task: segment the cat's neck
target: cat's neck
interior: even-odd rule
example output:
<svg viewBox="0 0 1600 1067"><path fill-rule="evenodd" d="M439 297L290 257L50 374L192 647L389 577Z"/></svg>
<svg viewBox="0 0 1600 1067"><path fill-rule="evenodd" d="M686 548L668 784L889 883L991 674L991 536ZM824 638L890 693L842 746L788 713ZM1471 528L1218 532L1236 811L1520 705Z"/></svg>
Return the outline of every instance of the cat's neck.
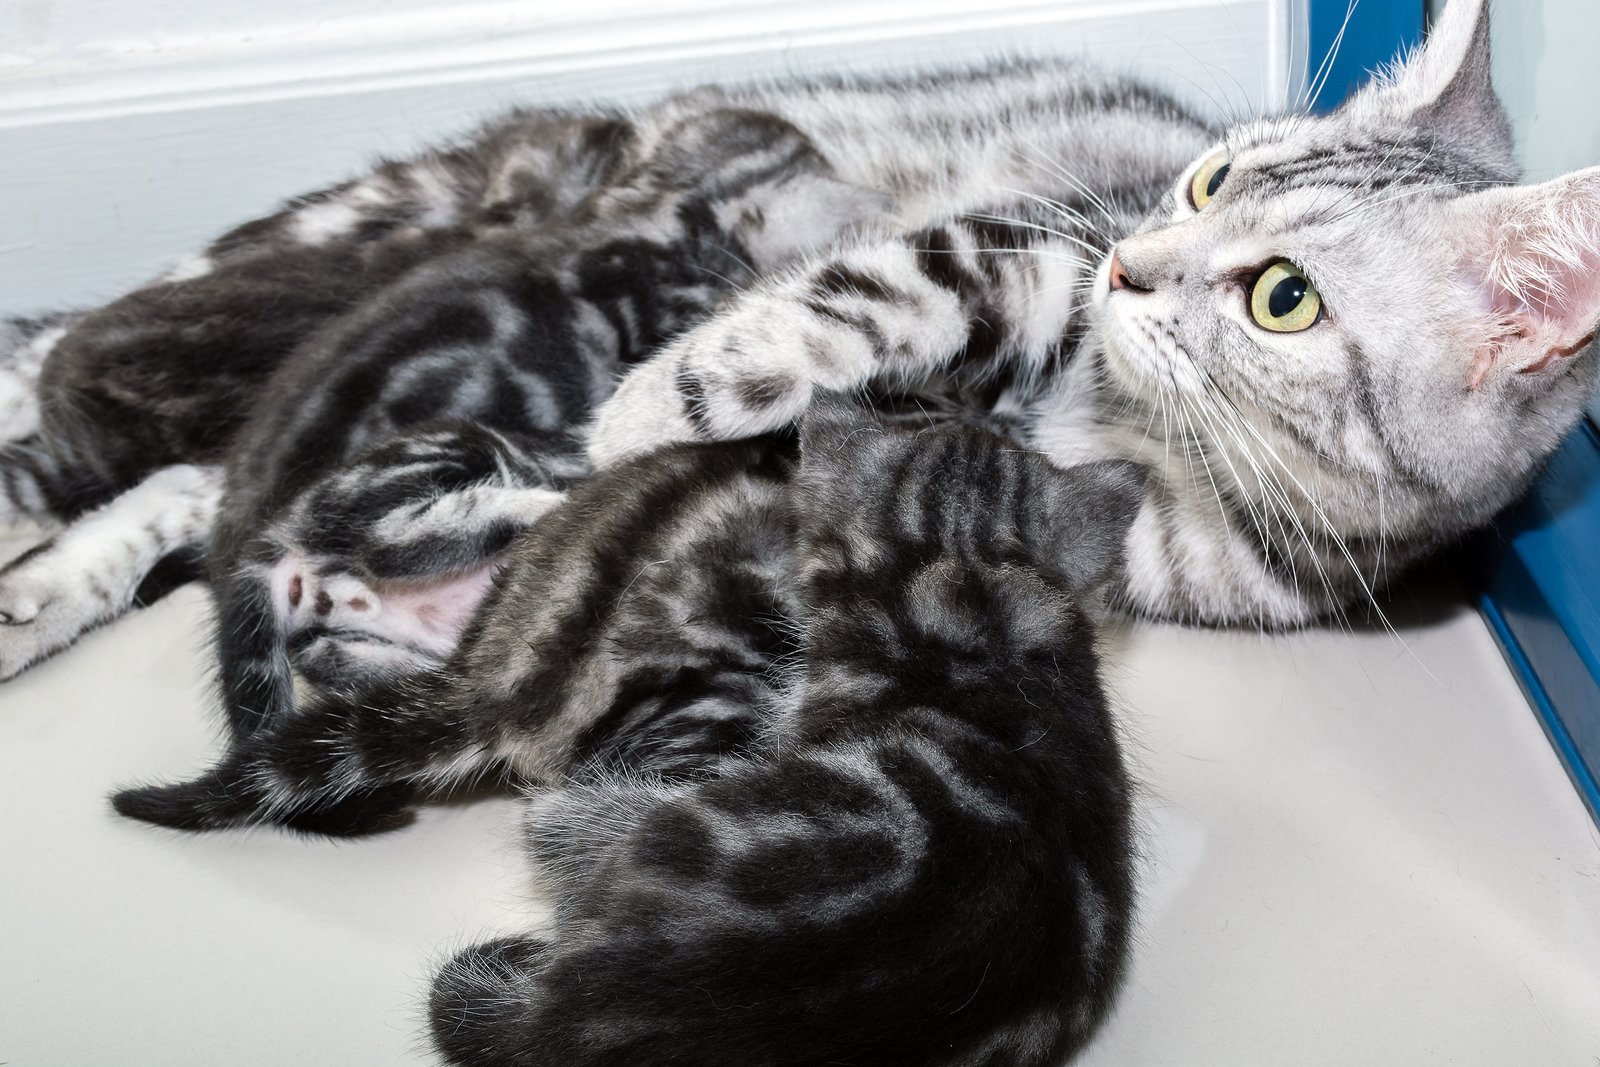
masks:
<svg viewBox="0 0 1600 1067"><path fill-rule="evenodd" d="M1030 442L1063 466L1111 455L1145 464L1151 472L1147 503L1130 536L1128 576L1122 595L1131 607L1172 615L1171 604L1185 605L1181 615L1272 626L1312 621L1348 602L1366 600L1421 550L1412 549L1401 559L1385 524L1404 522L1404 516L1383 517L1369 504L1371 487L1359 472L1335 472L1268 424L1235 410L1196 411L1192 405L1151 403L1120 390L1107 371L1099 341L1092 332L1052 392L1039 403L1029 426Z"/></svg>

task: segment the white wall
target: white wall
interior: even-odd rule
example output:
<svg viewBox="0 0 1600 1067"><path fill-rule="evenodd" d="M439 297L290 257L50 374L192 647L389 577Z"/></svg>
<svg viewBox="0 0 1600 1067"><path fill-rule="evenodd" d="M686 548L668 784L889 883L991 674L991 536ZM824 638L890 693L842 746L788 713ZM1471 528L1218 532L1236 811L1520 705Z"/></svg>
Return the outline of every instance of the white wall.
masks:
<svg viewBox="0 0 1600 1067"><path fill-rule="evenodd" d="M238 221L269 211L286 196L336 182L364 168L378 154L404 154L514 103L559 104L596 100L635 101L702 82L836 71L887 71L978 61L1000 54L1084 54L1113 70L1137 70L1215 117L1276 106L1302 83L1304 62L1304 0L815 0L805 3L740 0L591 0L584 4L383 0L0 0L0 313L77 306L111 298Z"/></svg>
<svg viewBox="0 0 1600 1067"><path fill-rule="evenodd" d="M1492 9L1493 76L1514 128L1525 181L1542 181L1573 170L1600 164L1600 3L1595 0L1497 0Z"/></svg>

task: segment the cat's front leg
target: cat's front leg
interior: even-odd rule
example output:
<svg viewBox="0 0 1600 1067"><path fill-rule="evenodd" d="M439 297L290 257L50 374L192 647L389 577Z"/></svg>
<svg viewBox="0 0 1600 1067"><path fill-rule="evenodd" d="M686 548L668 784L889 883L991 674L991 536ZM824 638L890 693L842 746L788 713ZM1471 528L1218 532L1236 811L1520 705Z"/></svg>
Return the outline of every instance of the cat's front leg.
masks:
<svg viewBox="0 0 1600 1067"><path fill-rule="evenodd" d="M589 439L589 455L598 467L675 442L739 439L783 428L796 420L808 404L814 387L850 391L877 379L916 379L960 356L973 326L972 274L953 259L937 259L917 240L885 240L850 246L737 296L726 308L626 375L613 397L600 408Z"/></svg>
<svg viewBox="0 0 1600 1067"><path fill-rule="evenodd" d="M132 605L143 581L164 557L203 544L214 522L224 480L220 468L177 465L159 470L137 486L77 520L0 570L0 678L10 678L31 664L71 644L83 632L118 617Z"/></svg>

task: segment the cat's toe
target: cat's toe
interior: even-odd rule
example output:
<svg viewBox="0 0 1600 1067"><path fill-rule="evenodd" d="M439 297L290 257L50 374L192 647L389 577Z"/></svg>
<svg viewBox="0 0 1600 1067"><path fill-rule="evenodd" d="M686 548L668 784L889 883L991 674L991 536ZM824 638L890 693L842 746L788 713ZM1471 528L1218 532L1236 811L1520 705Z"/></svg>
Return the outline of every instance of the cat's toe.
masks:
<svg viewBox="0 0 1600 1067"><path fill-rule="evenodd" d="M28 597L7 597L0 589L0 625L9 626L20 626L33 622L38 616L43 604L38 598Z"/></svg>
<svg viewBox="0 0 1600 1067"><path fill-rule="evenodd" d="M61 605L46 601L11 601L0 608L0 680L12 678L27 668L70 645L93 622L82 622L72 617L70 610L61 610Z"/></svg>
<svg viewBox="0 0 1600 1067"><path fill-rule="evenodd" d="M434 1040L448 1063L483 1065L541 1064L561 1061L548 1054L555 1050L532 1043L539 1039L538 1027L529 1027L527 1016L536 1011L538 978L551 956L551 944L531 938L504 938L471 947L451 959L436 976L429 1001L429 1017Z"/></svg>

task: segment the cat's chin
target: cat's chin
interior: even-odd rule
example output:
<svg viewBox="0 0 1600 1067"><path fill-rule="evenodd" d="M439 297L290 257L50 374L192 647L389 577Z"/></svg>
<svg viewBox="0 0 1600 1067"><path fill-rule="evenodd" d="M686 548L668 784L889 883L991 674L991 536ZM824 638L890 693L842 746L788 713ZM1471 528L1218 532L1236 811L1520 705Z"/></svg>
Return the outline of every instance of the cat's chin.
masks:
<svg viewBox="0 0 1600 1067"><path fill-rule="evenodd" d="M1130 338L1122 320L1111 307L1105 306L1098 309L1097 324L1101 350L1100 364L1108 384L1118 393L1148 404L1158 405L1163 401L1161 386L1153 380L1160 372L1160 368L1152 366L1151 356Z"/></svg>

